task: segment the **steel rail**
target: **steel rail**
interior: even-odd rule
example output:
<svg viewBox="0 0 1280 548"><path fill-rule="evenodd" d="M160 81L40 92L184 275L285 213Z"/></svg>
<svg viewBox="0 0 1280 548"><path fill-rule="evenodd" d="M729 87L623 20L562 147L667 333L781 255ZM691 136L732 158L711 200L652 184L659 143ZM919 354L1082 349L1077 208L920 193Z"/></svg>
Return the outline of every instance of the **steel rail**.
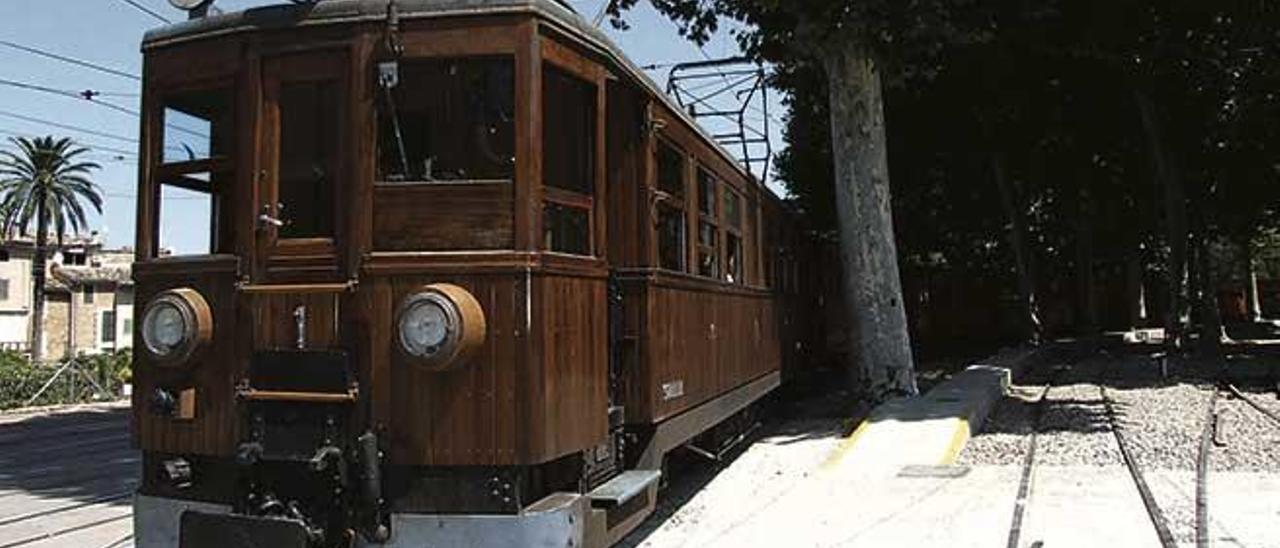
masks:
<svg viewBox="0 0 1280 548"><path fill-rule="evenodd" d="M1217 415L1216 406L1219 390L1214 386L1206 409L1205 422L1201 433L1196 465L1195 494L1195 538L1197 548L1206 548L1210 545L1209 534L1208 495L1207 489L1209 466L1209 459L1216 432Z"/></svg>
<svg viewBox="0 0 1280 548"><path fill-rule="evenodd" d="M1263 406L1251 397L1245 394L1232 384L1227 384L1226 387L1234 396L1244 401L1249 405L1270 418L1278 424L1280 424L1280 414Z"/></svg>
<svg viewBox="0 0 1280 548"><path fill-rule="evenodd" d="M1030 493L1030 486L1037 447L1044 411L1044 404L1055 381L1051 380L1044 388L1035 403L1033 426L1029 442L1028 450L1022 466L1020 481L1007 543L1007 548L1019 548L1021 533L1024 516Z"/></svg>
<svg viewBox="0 0 1280 548"><path fill-rule="evenodd" d="M1178 548L1178 544L1171 532L1168 521L1161 510L1154 497L1138 463L1132 453L1117 420L1113 402L1108 395L1105 386L1099 385L1100 391L1108 419L1125 464L1138 490L1147 513L1155 529L1160 542L1163 548Z"/></svg>

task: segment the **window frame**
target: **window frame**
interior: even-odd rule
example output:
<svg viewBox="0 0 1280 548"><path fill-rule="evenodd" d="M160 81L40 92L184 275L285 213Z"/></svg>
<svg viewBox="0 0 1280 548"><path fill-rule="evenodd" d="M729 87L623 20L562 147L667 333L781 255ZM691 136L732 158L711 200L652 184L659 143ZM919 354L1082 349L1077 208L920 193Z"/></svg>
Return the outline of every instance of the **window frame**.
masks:
<svg viewBox="0 0 1280 548"><path fill-rule="evenodd" d="M723 250L722 279L737 285L746 285L746 241L745 237L746 213L744 205L746 201L744 195L731 185L726 182L720 192L721 196L721 215L723 238ZM729 241L730 235L737 239L738 257L735 272L730 271L729 255L731 248ZM736 221L727 218L729 210L728 203L730 198L736 200L736 209L737 217Z"/></svg>
<svg viewBox="0 0 1280 548"><path fill-rule="evenodd" d="M597 235L599 219L596 207L601 189L601 174L605 153L603 146L603 87L599 79L551 58L543 59L539 72L539 81L541 100L533 107L538 109L539 119L543 120L541 130L543 134L539 136L544 142L547 125L545 121L547 94L546 74L550 71L559 72L561 76L586 84L593 91L592 98L589 164L586 171L588 178L587 187L592 192L588 194L549 184L546 178L545 146L540 151L543 157L540 163L538 177L541 183L542 199L539 205L542 247L545 252L577 256L596 257L602 245ZM562 208L577 210L587 214L587 242L585 254L551 248L550 243L547 239L550 234L550 228L547 224L548 203Z"/></svg>
<svg viewBox="0 0 1280 548"><path fill-rule="evenodd" d="M120 338L119 327L119 320L117 312L114 308L100 310L98 317L99 321L98 330L98 346L112 346L117 344ZM112 318L109 331L107 328L108 324L106 318L110 314ZM110 332L110 339L103 337Z"/></svg>
<svg viewBox="0 0 1280 548"><path fill-rule="evenodd" d="M722 235L720 216L722 212L721 189L724 183L716 173L701 162L695 162L694 175L694 196L697 225L697 236L693 242L696 274L705 278L722 279L724 270L721 256L724 239ZM709 245L703 241L704 225L709 226L712 240ZM711 269L709 273L703 273L703 260L704 256L712 259ZM704 181L709 183L710 196L705 196ZM710 204L709 209L703 206Z"/></svg>
<svg viewBox="0 0 1280 548"><path fill-rule="evenodd" d="M420 63L472 60L487 60L500 59L510 63L512 84L512 164L510 177L502 178L422 179L406 179L401 181L386 179L380 172L381 151L380 132L381 109L384 102L384 93L378 81L378 68L376 63L371 64L372 73L373 105L370 110L374 125L375 137L372 144L373 166L373 184L375 188L379 187L413 185L455 185L516 184L519 177L521 152L519 138L519 125L525 114L521 113L520 94L520 59L516 52L507 50L489 51L472 51L466 49L457 51L445 51L414 54L410 52L396 59L401 76L407 66Z"/></svg>
<svg viewBox="0 0 1280 548"><path fill-rule="evenodd" d="M332 42L301 47L265 51L258 64L254 111L258 117L256 127L239 134L255 136L254 149L258 171L250 185L257 192L250 212L241 212L239 218L251 218L252 235L243 236L254 240L252 255L252 279L287 279L307 276L311 279L337 280L343 277L339 243L350 237L350 226L343 211L347 204L343 201L356 178L356 159L353 153L353 98L359 93L352 84L353 57L348 49ZM333 94L335 151L330 202L334 219L331 234L313 237L282 234L275 223L263 218L263 213L277 221L287 221L289 213L282 213L278 207L282 196L282 136L283 122L282 103L285 89L295 85L328 83Z"/></svg>
<svg viewBox="0 0 1280 548"><path fill-rule="evenodd" d="M687 273L690 269L689 250L690 236L688 202L691 196L689 177L690 155L675 141L663 135L657 135L654 140L654 146L652 155L653 169L653 186L654 243L655 267L661 271ZM663 239L662 222L664 209L673 214L680 224L678 248L679 268L674 270L663 265ZM672 157L678 161L676 173L679 180L680 194L674 195L664 189L661 166L664 149L672 153Z"/></svg>
<svg viewBox="0 0 1280 548"><path fill-rule="evenodd" d="M176 188L205 195L209 200L209 240L207 253L178 253L177 256L206 256L226 252L234 243L223 239L234 231L223 234L224 226L220 222L224 200L235 199L222 193L232 192L233 188L222 188L213 183L218 179L226 180L228 186L235 186L235 159L241 136L236 134L236 125L240 123L237 87L221 78L207 78L178 83L165 84L153 90L154 98L147 103L150 130L149 135L151 178L150 190L153 208L150 214L150 259L161 255L160 235L163 216L165 187ZM218 134L226 135L228 147L216 155L210 149L208 157L170 162L165 160L166 139L170 130L166 114L176 96L203 94L223 94L228 111L224 118L231 126ZM210 148L212 149L217 123L210 119ZM208 180L198 178L207 173Z"/></svg>

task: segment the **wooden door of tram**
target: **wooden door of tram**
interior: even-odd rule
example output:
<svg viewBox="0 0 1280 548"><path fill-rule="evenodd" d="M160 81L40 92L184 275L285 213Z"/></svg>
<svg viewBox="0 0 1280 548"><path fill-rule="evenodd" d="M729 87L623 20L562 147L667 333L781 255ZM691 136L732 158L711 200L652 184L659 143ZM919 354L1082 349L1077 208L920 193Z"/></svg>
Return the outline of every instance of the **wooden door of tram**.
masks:
<svg viewBox="0 0 1280 548"><path fill-rule="evenodd" d="M260 169L257 181L256 242L248 294L255 314L255 349L324 349L337 347L339 306L353 266L343 264L344 226L343 191L352 187L348 154L348 64L346 50L334 48L303 53L287 53L265 57L262 62L262 101L258 140Z"/></svg>

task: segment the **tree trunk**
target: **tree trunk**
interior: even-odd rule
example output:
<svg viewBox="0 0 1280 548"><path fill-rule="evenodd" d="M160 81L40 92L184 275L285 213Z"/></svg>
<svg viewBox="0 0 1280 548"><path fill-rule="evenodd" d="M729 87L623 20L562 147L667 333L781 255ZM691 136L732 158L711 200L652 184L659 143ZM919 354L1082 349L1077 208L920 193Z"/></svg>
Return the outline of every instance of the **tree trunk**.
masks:
<svg viewBox="0 0 1280 548"><path fill-rule="evenodd" d="M46 282L47 213L42 200L37 217L37 229L35 237L35 246L32 264L32 274L33 284L31 326L31 354L33 362L40 363L43 359L44 333L44 315L45 301L44 297Z"/></svg>
<svg viewBox="0 0 1280 548"><path fill-rule="evenodd" d="M1197 280L1200 299L1199 314L1200 331L1199 338L1199 349L1202 355L1209 357L1220 357L1222 353L1222 342L1225 337L1217 296L1217 283L1211 263L1208 238L1201 233L1197 239Z"/></svg>
<svg viewBox="0 0 1280 548"><path fill-rule="evenodd" d="M1171 349L1178 349L1182 347L1184 328L1188 321L1187 226L1185 192L1181 176L1170 155L1155 105L1147 93L1136 88L1133 92L1149 147L1156 178L1161 190L1165 212L1166 237L1169 248L1166 266L1167 270L1168 300L1165 318L1166 340Z"/></svg>
<svg viewBox="0 0 1280 548"><path fill-rule="evenodd" d="M1009 243L1013 252L1023 323L1027 339L1034 344L1039 344L1043 336L1043 327L1038 315L1038 304L1030 252L1027 241L1027 229L1022 198L1007 178L1004 153L996 152L991 156L993 175L1009 225Z"/></svg>
<svg viewBox="0 0 1280 548"><path fill-rule="evenodd" d="M1076 275L1079 319L1077 327L1081 336L1092 337L1099 332L1094 283L1094 249L1092 219L1090 215L1091 204L1087 190L1082 190L1080 195L1079 210L1076 221L1077 237Z"/></svg>
<svg viewBox="0 0 1280 548"><path fill-rule="evenodd" d="M1144 328L1146 323L1145 290L1143 282L1143 273L1141 251L1136 245L1133 252L1126 261L1126 294L1129 300L1129 327L1133 329Z"/></svg>
<svg viewBox="0 0 1280 548"><path fill-rule="evenodd" d="M852 44L835 44L822 55L828 78L837 213L846 298L854 345L854 364L850 371L852 388L878 401L896 395L914 395L918 393L902 293L892 219L883 102L879 69L871 52Z"/></svg>
<svg viewBox="0 0 1280 548"><path fill-rule="evenodd" d="M1244 279L1247 313L1247 322L1258 322L1262 320L1262 315L1257 276L1256 259L1252 242L1246 237L1242 242L1241 247L1244 260Z"/></svg>

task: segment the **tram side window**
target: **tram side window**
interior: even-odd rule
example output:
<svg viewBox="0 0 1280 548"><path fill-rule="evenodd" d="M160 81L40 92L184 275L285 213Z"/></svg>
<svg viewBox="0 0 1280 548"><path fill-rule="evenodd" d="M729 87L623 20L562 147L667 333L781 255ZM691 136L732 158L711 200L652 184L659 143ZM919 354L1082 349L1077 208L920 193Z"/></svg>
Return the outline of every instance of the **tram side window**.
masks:
<svg viewBox="0 0 1280 548"><path fill-rule="evenodd" d="M339 150L338 115L340 108L336 84L332 81L290 83L282 86L279 101L280 122L279 153L280 157L278 190L279 216L285 223L279 230L279 238L291 238L333 237L334 232L333 218L334 204L334 191L337 180Z"/></svg>
<svg viewBox="0 0 1280 548"><path fill-rule="evenodd" d="M591 255L591 217L595 179L597 134L597 87L547 64L543 70L542 178L546 188L544 210L544 246L546 250L583 255Z"/></svg>
<svg viewBox="0 0 1280 548"><path fill-rule="evenodd" d="M656 154L657 188L660 194L657 203L658 243L659 266L665 270L685 271L685 257L686 225L684 208L685 182L684 177L685 169L684 156L679 150L663 141L659 141Z"/></svg>
<svg viewBox="0 0 1280 548"><path fill-rule="evenodd" d="M511 181L515 165L514 112L514 63L510 57L463 57L403 61L398 66L398 81L392 86L378 85L378 181L407 182Z"/></svg>
<svg viewBox="0 0 1280 548"><path fill-rule="evenodd" d="M234 225L223 206L230 203L223 197L230 191L233 180L234 115L230 89L173 92L163 95L159 126L161 146L158 162L153 171L160 195L154 236L159 253L163 255L191 255L208 254L228 251L232 242Z"/></svg>
<svg viewBox="0 0 1280 548"><path fill-rule="evenodd" d="M720 270L718 246L719 230L717 220L717 183L715 177L706 169L698 168L697 175L699 226L697 251L698 267L698 274L707 277L718 278Z"/></svg>
<svg viewBox="0 0 1280 548"><path fill-rule="evenodd" d="M734 191L726 187L723 192L724 200L723 214L722 218L725 226L725 255L725 279L731 283L744 283L743 274L743 239L741 197Z"/></svg>

